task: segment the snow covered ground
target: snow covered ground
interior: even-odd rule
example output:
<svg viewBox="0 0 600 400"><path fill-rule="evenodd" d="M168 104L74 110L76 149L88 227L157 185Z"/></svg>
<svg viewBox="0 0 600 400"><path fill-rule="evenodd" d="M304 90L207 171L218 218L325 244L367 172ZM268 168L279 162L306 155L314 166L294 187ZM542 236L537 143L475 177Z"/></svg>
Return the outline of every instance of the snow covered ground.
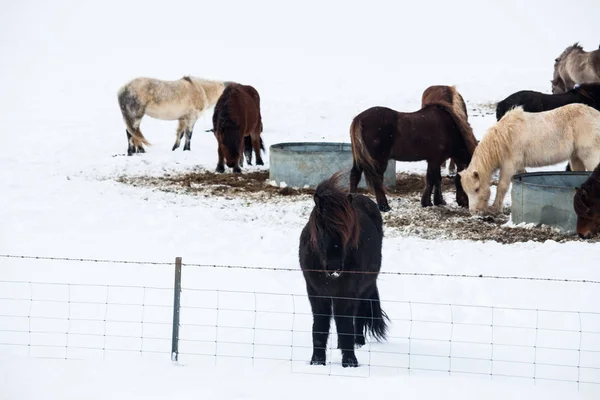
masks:
<svg viewBox="0 0 600 400"><path fill-rule="evenodd" d="M250 83L260 91L266 145L287 141L347 141L350 119L368 106L383 105L400 110L418 110L422 91L431 84L455 84L466 100L476 137L481 138L496 117L473 112L522 88L549 92L554 58L576 40L589 50L599 46L595 21L600 5L593 1L574 1L566 11L562 3L545 1L484 4L466 1L402 4L391 2L299 2L294 5L275 2L114 2L94 4L64 0L51 2L25 1L1 4L0 23L0 253L8 254L172 262L176 255L191 263L298 268L297 241L312 204L308 201L250 204L239 199L190 197L123 185L114 180L120 175L157 175L216 166L216 141L208 129L212 109L196 125L191 152L171 151L176 123L145 119L141 128L152 145L144 155L125 157L126 139L115 95L120 85L139 75L174 80L186 74ZM252 345L223 347L216 367L214 357L182 357L181 367L169 365L170 341L125 341L117 345L167 354L122 355L117 361L97 359L92 353L67 350L74 361L28 358L29 348L0 344L0 392L7 398L133 397L160 398L175 391L179 398L204 393L224 398L287 398L291 387L297 397L358 393L400 394L414 398L523 398L532 399L597 398L600 385L543 388L531 379L505 381L497 377L413 376L399 371L405 360L400 356L378 361L399 368L343 371L334 348L332 374L371 376L367 379L307 375L315 370L306 366L311 324L302 276L298 273L186 267L183 274L184 305L214 307L215 289L237 310L255 300L238 292L266 293L254 309L282 311L281 317L249 322L298 331L290 338L269 334L258 339L290 346L295 352L285 360L248 367L246 360L226 357L227 352L244 355ZM70 344L93 345L82 337L104 327L63 325L72 312L91 319L104 310L65 308L65 301L103 302L107 293L83 285L115 285L171 288L173 266L5 259L0 260L0 315L32 316L33 330L63 332L55 335L29 335L30 325L19 318L0 317L0 343L57 344L69 336ZM564 319L554 313L508 312L505 323L530 326L541 315L548 327L577 331L565 337L539 336L546 346L600 351L600 335L580 335L577 330L600 331L596 314L573 319L577 312L599 312L598 284L399 276L388 274L380 277L380 293L394 324L391 336L402 337L407 302L435 303L422 307L418 319L449 321L447 304L575 311ZM600 280L597 244L545 242L510 245L397 237L388 228L383 248L383 271L461 274ZM426 322L414 336L471 341L487 341L489 332L449 332ZM538 362L600 366L599 353L587 352L582 359L540 351ZM137 288L111 292L110 302L139 304L146 300ZM219 331L218 341L227 342L230 334L240 338L247 321L233 314L220 321L221 328L231 319L237 329ZM484 324L490 313L462 307L453 317ZM146 307L142 319L169 321L171 309ZM388 344L372 344L373 350L404 352L407 340L392 338ZM114 307L115 318L136 319L141 308ZM508 331L505 339L533 346L530 336ZM182 323L203 323L202 316L184 308ZM424 172L424 163L398 163L397 170ZM32 356L65 357L65 351L33 349ZM10 281L69 283L71 287L6 283ZM478 358L476 345L464 345L456 353ZM183 326L182 335L199 340L205 333ZM156 301L169 306L171 290L158 291ZM446 352L430 342L412 352ZM8 298L60 300L56 303L4 300ZM421 358L422 368L441 369L440 364ZM130 333L131 327L109 327L115 335ZM362 363L375 354L362 349L357 355ZM561 371L546 372L539 366L536 375L561 376ZM471 370L487 373L489 365L468 365ZM154 334L170 338L170 326ZM596 369L586 379L600 381ZM197 289L206 290L207 296L192 296ZM523 351L527 364L535 358ZM572 381L572 367L563 376ZM44 324L47 316L59 318Z"/></svg>

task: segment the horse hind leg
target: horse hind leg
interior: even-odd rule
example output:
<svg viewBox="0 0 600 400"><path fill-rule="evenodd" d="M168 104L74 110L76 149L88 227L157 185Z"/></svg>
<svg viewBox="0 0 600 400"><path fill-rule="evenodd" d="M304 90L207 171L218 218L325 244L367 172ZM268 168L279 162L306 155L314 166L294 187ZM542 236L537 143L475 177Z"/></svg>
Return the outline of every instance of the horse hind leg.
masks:
<svg viewBox="0 0 600 400"><path fill-rule="evenodd" d="M173 151L180 147L181 139L186 135L187 123L185 119L186 118L182 118L178 120L178 126L176 132L176 138L173 148L172 146L172 151ZM187 144L187 136L186 138L186 146Z"/></svg>
<svg viewBox="0 0 600 400"><path fill-rule="evenodd" d="M422 207L432 206L431 197L435 180L437 174L433 171L434 167L433 168L434 162L428 162L428 166L426 176L426 186L424 191L422 195L421 202ZM439 167L438 165L438 174L440 174Z"/></svg>
<svg viewBox="0 0 600 400"><path fill-rule="evenodd" d="M442 178L440 168L438 168L434 170L433 182L434 188L434 204L437 206L442 205L446 205L446 203L443 197L441 187Z"/></svg>
<svg viewBox="0 0 600 400"><path fill-rule="evenodd" d="M191 151L191 140L193 132L193 129L197 119L195 118L190 118L186 120L185 137L186 139L185 144L183 150L186 151Z"/></svg>
<svg viewBox="0 0 600 400"><path fill-rule="evenodd" d="M264 165L264 163L261 156L260 137L260 133L256 134L252 134L251 137L252 146L256 157L256 165Z"/></svg>

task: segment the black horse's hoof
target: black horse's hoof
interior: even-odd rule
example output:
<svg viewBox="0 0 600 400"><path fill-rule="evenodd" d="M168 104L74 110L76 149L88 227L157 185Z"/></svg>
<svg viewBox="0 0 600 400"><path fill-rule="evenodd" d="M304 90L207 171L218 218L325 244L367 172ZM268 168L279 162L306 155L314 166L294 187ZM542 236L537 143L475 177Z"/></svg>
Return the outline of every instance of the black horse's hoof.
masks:
<svg viewBox="0 0 600 400"><path fill-rule="evenodd" d="M443 198L441 199L434 199L434 204L437 206L442 206L446 205L446 203L444 199Z"/></svg>
<svg viewBox="0 0 600 400"><path fill-rule="evenodd" d="M225 169L223 165L217 165L216 170L217 173L224 173Z"/></svg>
<svg viewBox="0 0 600 400"><path fill-rule="evenodd" d="M381 212L387 212L391 211L391 207L387 204L382 204L384 205L379 205L378 207Z"/></svg>
<svg viewBox="0 0 600 400"><path fill-rule="evenodd" d="M233 168L233 172L236 173L242 173L242 172L241 168L236 166L236 167Z"/></svg>
<svg viewBox="0 0 600 400"><path fill-rule="evenodd" d="M433 205L431 201L423 201L422 199L421 203L422 207L432 207Z"/></svg>
<svg viewBox="0 0 600 400"><path fill-rule="evenodd" d="M264 163L262 159L257 159L256 164L257 165L264 165Z"/></svg>
<svg viewBox="0 0 600 400"><path fill-rule="evenodd" d="M349 367L358 367L358 362L356 356L353 354L344 354L342 357L342 367L346 368Z"/></svg>
<svg viewBox="0 0 600 400"><path fill-rule="evenodd" d="M325 355L319 355L313 354L312 359L311 357L310 365L326 365L326 359Z"/></svg>

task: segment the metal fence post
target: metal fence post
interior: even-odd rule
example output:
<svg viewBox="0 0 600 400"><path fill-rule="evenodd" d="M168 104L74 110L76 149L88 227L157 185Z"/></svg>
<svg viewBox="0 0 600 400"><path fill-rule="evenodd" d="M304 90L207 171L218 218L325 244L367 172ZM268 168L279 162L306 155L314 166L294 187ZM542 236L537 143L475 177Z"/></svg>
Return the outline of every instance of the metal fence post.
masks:
<svg viewBox="0 0 600 400"><path fill-rule="evenodd" d="M182 257L176 257L175 264L174 296L173 311L172 341L172 345L171 358L172 361L178 361L178 349L179 333L180 311L181 283L182 261Z"/></svg>

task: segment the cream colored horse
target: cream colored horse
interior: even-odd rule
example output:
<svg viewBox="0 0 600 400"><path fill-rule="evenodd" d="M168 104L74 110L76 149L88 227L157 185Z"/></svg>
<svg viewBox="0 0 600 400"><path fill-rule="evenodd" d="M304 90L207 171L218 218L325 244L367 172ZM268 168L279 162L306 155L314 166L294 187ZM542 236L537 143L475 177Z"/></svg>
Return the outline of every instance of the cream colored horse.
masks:
<svg viewBox="0 0 600 400"><path fill-rule="evenodd" d="M190 150L190 142L194 126L198 118L209 108L213 107L223 92L228 82L208 80L186 76L178 80L172 81L166 81L150 78L136 78L119 89L118 94L118 100L125 124L128 141L128 155L145 152L143 145L150 145L140 130L141 119L146 114L154 118L164 120L178 120L178 126L176 132L176 140L172 150L176 150L185 134L186 140L183 150Z"/></svg>
<svg viewBox="0 0 600 400"><path fill-rule="evenodd" d="M565 93L573 88L575 85L587 83L600 83L600 49L587 52L576 42L574 45L567 47L559 57L555 59L554 72L552 83L552 94L558 94Z"/></svg>
<svg viewBox="0 0 600 400"><path fill-rule="evenodd" d="M593 170L600 161L600 112L584 104L570 104L549 111L534 113L524 112L520 106L508 111L504 117L488 130L475 150L468 168L460 172L462 186L467 194L471 213L480 213L488 211L488 203L490 196L490 182L493 172L499 168L500 176L496 196L490 211L494 213L501 211L503 200L515 173L528 167L539 167L552 165L569 160L573 171Z"/></svg>

